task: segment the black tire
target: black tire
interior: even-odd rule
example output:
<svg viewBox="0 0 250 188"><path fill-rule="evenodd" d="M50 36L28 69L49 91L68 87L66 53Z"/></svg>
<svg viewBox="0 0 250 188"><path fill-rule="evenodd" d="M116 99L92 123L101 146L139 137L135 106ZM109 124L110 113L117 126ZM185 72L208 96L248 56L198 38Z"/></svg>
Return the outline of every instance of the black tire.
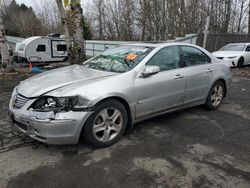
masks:
<svg viewBox="0 0 250 188"><path fill-rule="evenodd" d="M221 81L216 81L211 88L207 97L205 105L206 109L211 110L217 110L220 106L222 102L225 95L225 86L223 82ZM215 94L215 89L220 87L222 89L222 93L219 95L218 93L218 100L220 96L221 100L216 102L214 98L212 98L216 95L217 96L216 92Z"/></svg>
<svg viewBox="0 0 250 188"><path fill-rule="evenodd" d="M93 114L89 117L84 126L82 132L83 130L82 135L85 141L89 144L98 147L102 148L110 146L117 142L121 137L123 135L126 128L128 122L128 118L126 109L123 104L116 100L109 99L97 105L95 109ZM96 120L97 122L97 118L101 118L102 120L102 116L99 114L102 112L106 109L111 110L109 109L113 109L113 108L119 111L120 112L120 116L118 118L122 119L121 127L119 131L116 135L112 140L106 141L99 141L101 140L96 138L99 137L94 132L94 125ZM105 133L104 134L105 129L101 131L97 133L100 133L103 131L103 138ZM109 134L111 134L112 129ZM105 127L105 126L106 125L102 126ZM102 137L101 134L100 137Z"/></svg>
<svg viewBox="0 0 250 188"><path fill-rule="evenodd" d="M238 61L237 66L238 68L242 68L244 65L244 58L242 56Z"/></svg>

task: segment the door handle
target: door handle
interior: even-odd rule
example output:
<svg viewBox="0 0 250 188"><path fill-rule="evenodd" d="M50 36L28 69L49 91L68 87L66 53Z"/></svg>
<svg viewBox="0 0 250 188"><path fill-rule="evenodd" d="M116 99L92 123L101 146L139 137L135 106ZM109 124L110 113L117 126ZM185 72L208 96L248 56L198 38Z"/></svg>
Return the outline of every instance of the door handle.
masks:
<svg viewBox="0 0 250 188"><path fill-rule="evenodd" d="M213 72L213 69L209 68L206 70L206 73L210 73Z"/></svg>
<svg viewBox="0 0 250 188"><path fill-rule="evenodd" d="M184 76L180 74L176 74L178 75L175 75L174 79L180 79L184 78Z"/></svg>

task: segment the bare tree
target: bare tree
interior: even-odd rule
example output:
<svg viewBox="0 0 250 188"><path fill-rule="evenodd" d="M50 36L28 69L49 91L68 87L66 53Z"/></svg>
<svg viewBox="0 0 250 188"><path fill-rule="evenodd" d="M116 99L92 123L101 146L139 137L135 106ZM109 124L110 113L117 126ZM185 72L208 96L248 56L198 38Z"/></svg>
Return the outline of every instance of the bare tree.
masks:
<svg viewBox="0 0 250 188"><path fill-rule="evenodd" d="M247 6L246 2L247 4L247 0L240 0L239 3L240 5L238 17L238 21L237 32L239 33L243 32L243 31L245 28L244 23L245 25L246 18Z"/></svg>
<svg viewBox="0 0 250 188"><path fill-rule="evenodd" d="M98 21L98 25L99 39L102 39L103 38L104 30L103 32L104 12L104 4L103 0L94 0L93 2L95 7Z"/></svg>
<svg viewBox="0 0 250 188"><path fill-rule="evenodd" d="M92 12L88 14L89 19L93 17L93 31L96 31L95 36L117 40L165 40L190 33L198 33L203 31L206 21L206 17L210 15L210 26L209 31L212 33L246 32L247 6L247 0L178 0L134 0L91 0L94 2ZM250 24L250 17L249 19L249 26Z"/></svg>
<svg viewBox="0 0 250 188"><path fill-rule="evenodd" d="M1 52L2 68L3 72L10 71L13 69L11 59L9 54L8 47L6 42L5 33L5 29L4 27L2 18L0 16L0 48Z"/></svg>
<svg viewBox="0 0 250 188"><path fill-rule="evenodd" d="M50 3L48 3L44 0L40 0L39 3L36 0L35 9L37 16L41 23L42 27L42 33L46 35L46 34L51 33L59 33L63 32L62 26L61 23L61 19L59 11L55 1L53 1Z"/></svg>

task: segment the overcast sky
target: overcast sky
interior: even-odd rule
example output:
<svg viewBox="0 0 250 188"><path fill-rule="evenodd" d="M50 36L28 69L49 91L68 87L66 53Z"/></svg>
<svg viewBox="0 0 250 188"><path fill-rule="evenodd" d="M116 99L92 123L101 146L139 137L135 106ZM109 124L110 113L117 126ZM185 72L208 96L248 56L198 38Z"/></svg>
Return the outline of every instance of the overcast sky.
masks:
<svg viewBox="0 0 250 188"><path fill-rule="evenodd" d="M33 6L35 5L35 2L39 3L40 0L17 0L15 1L19 4L23 3L27 5L28 6L34 7Z"/></svg>

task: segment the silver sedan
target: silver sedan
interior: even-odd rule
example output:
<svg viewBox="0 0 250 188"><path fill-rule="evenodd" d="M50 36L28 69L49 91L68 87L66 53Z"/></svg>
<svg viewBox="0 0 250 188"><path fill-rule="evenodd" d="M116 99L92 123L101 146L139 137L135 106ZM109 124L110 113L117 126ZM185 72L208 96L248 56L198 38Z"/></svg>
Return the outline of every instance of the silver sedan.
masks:
<svg viewBox="0 0 250 188"><path fill-rule="evenodd" d="M36 140L49 144L77 144L81 136L88 143L98 147L106 147L116 143L126 130L132 127L134 123L166 113L198 105L203 105L210 110L216 110L221 104L232 78L230 69L205 50L197 46L193 45L178 43L156 44L147 44L141 43L121 46L109 50L81 64L60 68L34 76L22 82L14 89L9 106L9 113L14 126Z"/></svg>

